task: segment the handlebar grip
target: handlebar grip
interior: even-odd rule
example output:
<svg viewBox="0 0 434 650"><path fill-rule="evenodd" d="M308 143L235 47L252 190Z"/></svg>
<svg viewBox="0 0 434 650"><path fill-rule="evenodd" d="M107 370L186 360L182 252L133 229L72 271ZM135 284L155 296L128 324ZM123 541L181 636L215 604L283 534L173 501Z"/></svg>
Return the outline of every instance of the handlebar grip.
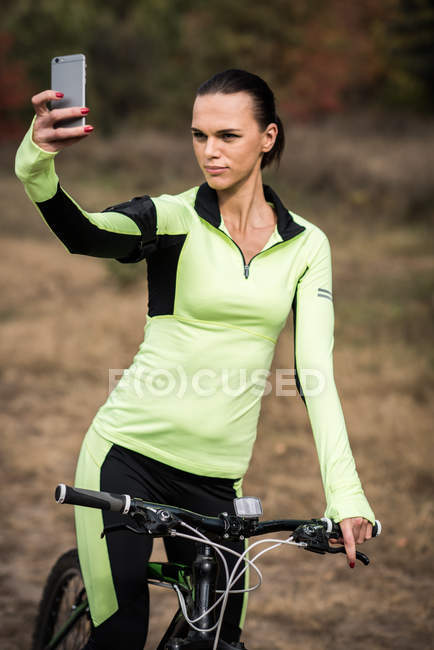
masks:
<svg viewBox="0 0 434 650"><path fill-rule="evenodd" d="M55 492L55 498L57 503L63 503L95 508L103 510L109 510L126 514L129 512L131 504L131 497L128 495L123 495L71 487L61 483L57 485Z"/></svg>
<svg viewBox="0 0 434 650"><path fill-rule="evenodd" d="M379 520L375 520L375 523L372 530L372 537L377 537L381 534L382 530L382 526L380 521Z"/></svg>

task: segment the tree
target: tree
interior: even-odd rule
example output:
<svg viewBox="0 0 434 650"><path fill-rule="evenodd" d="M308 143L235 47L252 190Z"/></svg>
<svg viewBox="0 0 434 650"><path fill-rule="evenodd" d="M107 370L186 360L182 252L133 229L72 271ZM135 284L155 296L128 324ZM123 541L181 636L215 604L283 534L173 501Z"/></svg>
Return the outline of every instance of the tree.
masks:
<svg viewBox="0 0 434 650"><path fill-rule="evenodd" d="M407 107L416 106L427 111L432 111L434 107L434 0L400 0L387 25L384 51L388 67L384 92L385 101L390 104L403 105Z"/></svg>

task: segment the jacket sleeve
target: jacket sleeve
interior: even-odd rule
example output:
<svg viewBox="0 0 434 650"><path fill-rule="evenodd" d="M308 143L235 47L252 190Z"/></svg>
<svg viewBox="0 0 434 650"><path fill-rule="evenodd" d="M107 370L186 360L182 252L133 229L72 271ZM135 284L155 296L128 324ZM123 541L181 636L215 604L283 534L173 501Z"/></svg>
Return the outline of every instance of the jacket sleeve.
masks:
<svg viewBox="0 0 434 650"><path fill-rule="evenodd" d="M305 271L298 282L293 302L295 365L297 385L307 409L313 432L318 455L327 504L325 515L338 522L347 517L364 517L372 523L376 520L365 496L358 476L349 442L341 405L334 379L333 367L334 317L332 285L331 253L327 237L320 230L320 237Z"/></svg>
<svg viewBox="0 0 434 650"><path fill-rule="evenodd" d="M114 258L121 262L138 262L156 249L157 235L157 213L155 204L149 196L137 197L119 205L112 206L101 212L93 213L83 210L61 186L55 170L54 159L57 153L47 152L34 143L32 137L34 119L17 152L15 166L16 174L25 186L26 192L45 222L61 241L69 252L97 257Z"/></svg>

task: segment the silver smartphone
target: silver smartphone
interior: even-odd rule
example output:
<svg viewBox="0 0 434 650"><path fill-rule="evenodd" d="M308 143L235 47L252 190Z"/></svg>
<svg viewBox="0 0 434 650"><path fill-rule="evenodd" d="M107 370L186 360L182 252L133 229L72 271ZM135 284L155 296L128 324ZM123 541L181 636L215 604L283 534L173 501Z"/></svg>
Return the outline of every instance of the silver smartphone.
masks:
<svg viewBox="0 0 434 650"><path fill-rule="evenodd" d="M85 107L86 65L85 55L81 54L55 56L51 62L51 89L62 92L65 96L61 99L51 102L51 108L66 108L76 106ZM85 126L85 116L79 118L57 122L54 128L63 127Z"/></svg>

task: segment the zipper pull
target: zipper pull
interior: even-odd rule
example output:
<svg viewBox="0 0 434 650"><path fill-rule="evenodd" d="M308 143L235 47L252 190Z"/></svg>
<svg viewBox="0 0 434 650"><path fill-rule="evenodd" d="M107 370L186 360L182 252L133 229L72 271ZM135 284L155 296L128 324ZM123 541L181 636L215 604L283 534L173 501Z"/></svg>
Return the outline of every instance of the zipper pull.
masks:
<svg viewBox="0 0 434 650"><path fill-rule="evenodd" d="M248 279L249 275L249 266L248 264L244 266L244 274L246 279Z"/></svg>

